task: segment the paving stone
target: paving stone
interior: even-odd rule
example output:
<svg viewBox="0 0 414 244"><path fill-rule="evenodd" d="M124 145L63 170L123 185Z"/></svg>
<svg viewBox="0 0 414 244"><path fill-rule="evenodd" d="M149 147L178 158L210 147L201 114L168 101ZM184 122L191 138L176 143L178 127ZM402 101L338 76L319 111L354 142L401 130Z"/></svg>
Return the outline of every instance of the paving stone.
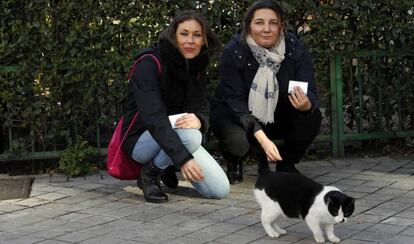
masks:
<svg viewBox="0 0 414 244"><path fill-rule="evenodd" d="M381 205L364 212L365 214L374 215L378 215L386 217L389 217L394 215L401 211L400 209L397 209L383 208Z"/></svg>
<svg viewBox="0 0 414 244"><path fill-rule="evenodd" d="M56 217L55 220L67 222L78 221L82 219L88 218L92 217L92 215L84 214L74 212L76 213L70 213Z"/></svg>
<svg viewBox="0 0 414 244"><path fill-rule="evenodd" d="M391 217L387 219L381 222L381 223L388 224L398 225L405 226L410 226L414 224L414 219L409 218L397 217Z"/></svg>
<svg viewBox="0 0 414 244"><path fill-rule="evenodd" d="M382 233L395 235L406 229L406 226L401 226L386 224L377 224L367 229L367 231L378 232Z"/></svg>
<svg viewBox="0 0 414 244"><path fill-rule="evenodd" d="M358 221L364 222L379 223L384 220L388 218L388 216L380 215L375 215L367 214L363 213L355 217Z"/></svg>
<svg viewBox="0 0 414 244"><path fill-rule="evenodd" d="M111 222L117 219L117 218L108 217L104 216L91 216L91 217L79 219L78 223L82 223L94 225L100 225L106 223Z"/></svg>
<svg viewBox="0 0 414 244"><path fill-rule="evenodd" d="M113 238L109 235L105 236L102 236L89 239L80 242L78 243L85 244L114 244L121 243L124 241L121 239L117 239Z"/></svg>
<svg viewBox="0 0 414 244"><path fill-rule="evenodd" d="M53 203L49 203L47 206L42 205L30 208L26 208L22 210L15 212L23 215L30 216L40 217L47 218L53 218L62 215L66 214L68 212L64 209L58 209L53 206Z"/></svg>
<svg viewBox="0 0 414 244"><path fill-rule="evenodd" d="M200 240L194 239L187 237L177 237L179 238L165 240L165 243L172 244L188 244L201 243ZM211 242L214 243L218 243L216 242Z"/></svg>
<svg viewBox="0 0 414 244"><path fill-rule="evenodd" d="M365 241L373 241L377 242L380 241L384 241L389 240L392 236L393 235L379 232L363 231L365 232L361 232L353 236L352 235L352 239L360 240Z"/></svg>
<svg viewBox="0 0 414 244"><path fill-rule="evenodd" d="M56 237L53 239L72 243L78 243L82 241L96 237L96 235L90 233L78 232L69 233L69 234L58 236L60 237Z"/></svg>
<svg viewBox="0 0 414 244"><path fill-rule="evenodd" d="M29 235L30 236L36 237L44 239L50 239L55 238L59 236L65 235L67 233L64 231L58 231L51 229L46 229L48 230L37 231Z"/></svg>
<svg viewBox="0 0 414 244"><path fill-rule="evenodd" d="M4 203L4 205L1 205L0 208L2 212L13 212L19 210L25 209L27 207L23 206L16 205L14 204Z"/></svg>
<svg viewBox="0 0 414 244"><path fill-rule="evenodd" d="M229 235L229 233L221 232L217 232L207 231L201 230L203 231L197 231L187 234L185 237L193 239L194 243L201 243L218 239L225 236Z"/></svg>
<svg viewBox="0 0 414 244"><path fill-rule="evenodd" d="M414 227L411 227L405 230L406 231L401 232L401 235L409 236L413 236L414 238Z"/></svg>
<svg viewBox="0 0 414 244"><path fill-rule="evenodd" d="M14 239L7 240L7 244L26 244L37 243L43 241L44 241L44 239L35 237L25 236L26 237L21 237Z"/></svg>
<svg viewBox="0 0 414 244"><path fill-rule="evenodd" d="M15 203L18 205L28 207L32 207L36 206L43 205L50 203L50 201L42 199L33 198L29 198Z"/></svg>
<svg viewBox="0 0 414 244"><path fill-rule="evenodd" d="M234 232L235 234L244 235L253 235L258 237L259 238L266 237L267 235L264 229L261 224L259 225L255 224L257 225L249 226L248 226ZM209 228L209 227L206 228L202 230L210 229ZM285 228L285 226L282 226L282 228Z"/></svg>
<svg viewBox="0 0 414 244"><path fill-rule="evenodd" d="M97 188L104 187L105 185L93 183L89 183L85 184L77 185L76 188L78 188L88 190L92 190Z"/></svg>
<svg viewBox="0 0 414 244"><path fill-rule="evenodd" d="M230 223L225 222L221 223L218 223L214 225L209 226L201 230L204 232L219 233L224 233L226 234L240 231L246 228L248 226L244 225L235 223Z"/></svg>
<svg viewBox="0 0 414 244"><path fill-rule="evenodd" d="M68 195L60 193L46 193L48 194L44 194L36 196L36 198L43 199L49 201L53 201L68 197Z"/></svg>
<svg viewBox="0 0 414 244"><path fill-rule="evenodd" d="M151 220L152 223L158 223L168 225L176 225L187 221L191 221L193 218L185 216L183 216L180 214L169 214L156 219Z"/></svg>
<svg viewBox="0 0 414 244"><path fill-rule="evenodd" d="M279 240L277 239L265 237L266 238L263 238L256 240L253 242L250 243L261 244L287 244L291 243L291 242Z"/></svg>
<svg viewBox="0 0 414 244"><path fill-rule="evenodd" d="M357 186L362 185L367 183L367 181L365 180L359 180L351 179L347 178L349 179L344 179L337 181L337 183L347 185L353 186Z"/></svg>
<svg viewBox="0 0 414 244"><path fill-rule="evenodd" d="M55 192L57 193L64 194L68 196L73 196L81 194L87 191L85 189L69 188L64 188Z"/></svg>
<svg viewBox="0 0 414 244"><path fill-rule="evenodd" d="M11 239L15 239L19 237L19 234L6 232L2 231L0 231L0 243L6 243L6 241Z"/></svg>
<svg viewBox="0 0 414 244"><path fill-rule="evenodd" d="M24 216L24 215L15 218L11 220L10 221L17 224L22 226L29 225L36 223L41 222L47 219L47 218L42 216L38 216L32 215L34 216Z"/></svg>
<svg viewBox="0 0 414 244"><path fill-rule="evenodd" d="M343 240L339 243L344 244L371 244L376 243L378 242L372 241L366 241L358 240L350 239L346 239L348 240Z"/></svg>
<svg viewBox="0 0 414 244"><path fill-rule="evenodd" d="M180 227L186 228L195 231L202 229L215 224L215 222L208 219L201 218L203 219L198 218L196 219L184 222L178 225Z"/></svg>
<svg viewBox="0 0 414 244"><path fill-rule="evenodd" d="M257 237L253 236L249 236L236 234L230 234L216 240L223 243L249 243L254 241L257 240Z"/></svg>
<svg viewBox="0 0 414 244"><path fill-rule="evenodd" d="M412 244L413 242L413 237L405 236L395 236L393 237L383 243L387 244Z"/></svg>
<svg viewBox="0 0 414 244"><path fill-rule="evenodd" d="M48 193L50 192L38 190L32 190L30 193L30 197L35 197L41 195L43 195Z"/></svg>
<svg viewBox="0 0 414 244"><path fill-rule="evenodd" d="M37 242L37 244L66 244L69 242L65 242L56 240L44 240L46 241Z"/></svg>
<svg viewBox="0 0 414 244"><path fill-rule="evenodd" d="M407 190L402 190L390 188L388 189L382 189L377 192L375 192L381 196L382 194L383 196L386 195L395 196L393 197L398 196L399 196L404 194L408 192Z"/></svg>
<svg viewBox="0 0 414 244"><path fill-rule="evenodd" d="M411 179L407 180L401 181L391 184L390 187L393 188L404 190L413 190L414 188L414 179Z"/></svg>

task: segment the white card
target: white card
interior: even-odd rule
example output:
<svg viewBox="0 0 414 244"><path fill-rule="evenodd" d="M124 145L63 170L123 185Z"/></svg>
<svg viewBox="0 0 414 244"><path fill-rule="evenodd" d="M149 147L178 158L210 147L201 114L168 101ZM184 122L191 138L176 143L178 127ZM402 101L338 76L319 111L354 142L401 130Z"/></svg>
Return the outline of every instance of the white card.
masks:
<svg viewBox="0 0 414 244"><path fill-rule="evenodd" d="M307 94L308 88L308 84L307 82L299 81L290 80L289 82L288 91L289 95L293 89L293 87L298 86L300 87L305 94L306 96Z"/></svg>
<svg viewBox="0 0 414 244"><path fill-rule="evenodd" d="M181 114L176 114L168 116L169 119L171 124L172 128L176 128L175 124L177 119L183 116L184 115L188 114L186 113L179 113Z"/></svg>

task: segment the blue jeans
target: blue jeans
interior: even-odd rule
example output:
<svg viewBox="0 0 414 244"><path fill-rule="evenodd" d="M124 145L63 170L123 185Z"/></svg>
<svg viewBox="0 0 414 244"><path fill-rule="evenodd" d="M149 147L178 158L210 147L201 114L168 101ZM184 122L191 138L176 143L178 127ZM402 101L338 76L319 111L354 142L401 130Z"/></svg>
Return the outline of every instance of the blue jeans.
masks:
<svg viewBox="0 0 414 244"><path fill-rule="evenodd" d="M192 155L201 168L204 175L204 180L197 182L191 182L195 189L202 195L209 198L225 198L229 193L230 189L230 185L226 175L215 159L201 146L202 136L199 130L195 129L175 129L176 133L180 137L181 141L186 148ZM145 131L140 137L134 147L132 157L136 161L144 164L153 159L154 164L160 169L164 169L173 164L171 158L166 154L152 137L148 131Z"/></svg>

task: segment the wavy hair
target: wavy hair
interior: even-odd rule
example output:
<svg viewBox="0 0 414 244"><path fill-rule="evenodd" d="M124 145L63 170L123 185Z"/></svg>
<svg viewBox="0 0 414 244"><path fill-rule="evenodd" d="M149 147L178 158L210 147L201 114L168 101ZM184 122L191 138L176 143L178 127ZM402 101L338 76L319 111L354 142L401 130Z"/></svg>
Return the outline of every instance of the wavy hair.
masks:
<svg viewBox="0 0 414 244"><path fill-rule="evenodd" d="M197 11L193 10L184 10L179 12L172 20L169 26L160 34L159 39L166 38L175 46L177 47L176 36L176 32L179 24L185 21L189 20L193 20L197 21L200 25L202 29L203 35L204 45L208 51L209 54L212 54L218 51L221 47L221 43L214 32L209 26L207 21L203 15Z"/></svg>

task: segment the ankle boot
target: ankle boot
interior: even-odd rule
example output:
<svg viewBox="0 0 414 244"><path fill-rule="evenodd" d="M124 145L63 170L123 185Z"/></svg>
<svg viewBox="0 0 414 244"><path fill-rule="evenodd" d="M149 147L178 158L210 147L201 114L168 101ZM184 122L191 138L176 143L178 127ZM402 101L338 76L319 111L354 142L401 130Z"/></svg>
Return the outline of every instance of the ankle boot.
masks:
<svg viewBox="0 0 414 244"><path fill-rule="evenodd" d="M168 201L168 197L162 190L160 186L160 181L159 177L160 177L161 170L156 167L152 162L147 162L142 168L141 175L139 179L141 184L145 200L148 202L155 203L164 203Z"/></svg>
<svg viewBox="0 0 414 244"><path fill-rule="evenodd" d="M226 173L229 180L230 184L235 184L240 183L243 181L243 177L244 169L242 160L236 160L234 161L228 161L227 166L227 171Z"/></svg>
<svg viewBox="0 0 414 244"><path fill-rule="evenodd" d="M163 170L160 177L162 182L168 187L170 188L177 189L178 187L178 179L176 173L176 167L173 165L172 165Z"/></svg>
<svg viewBox="0 0 414 244"><path fill-rule="evenodd" d="M239 161L238 163L237 161L238 178L236 179L240 182L244 181L243 180L243 175L245 171L243 161Z"/></svg>

